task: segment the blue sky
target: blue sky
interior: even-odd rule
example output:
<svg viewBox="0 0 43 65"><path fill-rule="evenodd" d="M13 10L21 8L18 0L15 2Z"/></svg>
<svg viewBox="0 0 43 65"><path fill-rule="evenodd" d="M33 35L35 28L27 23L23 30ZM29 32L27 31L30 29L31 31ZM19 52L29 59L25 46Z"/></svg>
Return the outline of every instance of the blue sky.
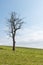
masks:
<svg viewBox="0 0 43 65"><path fill-rule="evenodd" d="M20 14L20 17L23 17L21 18L26 17L24 20L25 23L23 27L20 31L17 32L16 37L16 46L21 46L32 47L39 48L43 48L43 0L3 0L5 1L1 0L0 1L0 45L12 45L11 38L9 38L8 34L7 36L8 29L6 25L6 22L10 15L12 11L18 12L17 13L19 16Z"/></svg>

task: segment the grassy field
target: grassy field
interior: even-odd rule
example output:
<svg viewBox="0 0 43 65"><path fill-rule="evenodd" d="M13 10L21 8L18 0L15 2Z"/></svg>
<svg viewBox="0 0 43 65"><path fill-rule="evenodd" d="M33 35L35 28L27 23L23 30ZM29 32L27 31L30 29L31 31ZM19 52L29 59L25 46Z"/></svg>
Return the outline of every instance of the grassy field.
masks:
<svg viewBox="0 0 43 65"><path fill-rule="evenodd" d="M12 47L2 46L0 46L0 65L43 65L43 50L39 49L26 48L16 48L16 49L15 53L13 50L12 52Z"/></svg>

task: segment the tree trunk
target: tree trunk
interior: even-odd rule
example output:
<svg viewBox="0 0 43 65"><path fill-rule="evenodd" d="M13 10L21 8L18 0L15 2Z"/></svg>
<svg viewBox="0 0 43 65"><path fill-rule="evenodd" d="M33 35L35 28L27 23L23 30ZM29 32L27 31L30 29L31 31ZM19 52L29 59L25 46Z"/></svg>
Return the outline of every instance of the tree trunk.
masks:
<svg viewBox="0 0 43 65"><path fill-rule="evenodd" d="M13 35L13 51L15 51L15 35Z"/></svg>

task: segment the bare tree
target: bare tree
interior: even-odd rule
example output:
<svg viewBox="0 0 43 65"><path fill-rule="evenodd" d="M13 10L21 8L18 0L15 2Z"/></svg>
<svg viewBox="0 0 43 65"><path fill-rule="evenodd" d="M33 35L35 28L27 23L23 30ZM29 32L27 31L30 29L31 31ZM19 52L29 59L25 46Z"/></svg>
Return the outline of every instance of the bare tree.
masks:
<svg viewBox="0 0 43 65"><path fill-rule="evenodd" d="M15 12L12 12L11 15L10 19L8 19L8 21L10 29L9 29L13 42L13 50L15 50L15 41L16 31L20 29L21 29L21 27L24 22L22 20L24 19L19 18Z"/></svg>

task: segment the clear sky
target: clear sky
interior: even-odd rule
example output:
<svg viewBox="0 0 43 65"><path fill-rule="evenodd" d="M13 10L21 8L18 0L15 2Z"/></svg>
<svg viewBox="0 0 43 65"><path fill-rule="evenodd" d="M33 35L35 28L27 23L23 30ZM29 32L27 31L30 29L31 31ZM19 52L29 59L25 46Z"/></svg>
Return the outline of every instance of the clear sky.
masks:
<svg viewBox="0 0 43 65"><path fill-rule="evenodd" d="M16 13L22 17L22 18L25 17L26 17L24 20L25 23L22 29L18 32L17 31L16 38L16 46L23 46L30 47L43 48L43 0L0 0L0 45L12 45L11 38L10 40L8 34L7 36L8 29L6 25L6 21L8 21L5 19L8 19L10 15L11 12L13 11L18 12Z"/></svg>

